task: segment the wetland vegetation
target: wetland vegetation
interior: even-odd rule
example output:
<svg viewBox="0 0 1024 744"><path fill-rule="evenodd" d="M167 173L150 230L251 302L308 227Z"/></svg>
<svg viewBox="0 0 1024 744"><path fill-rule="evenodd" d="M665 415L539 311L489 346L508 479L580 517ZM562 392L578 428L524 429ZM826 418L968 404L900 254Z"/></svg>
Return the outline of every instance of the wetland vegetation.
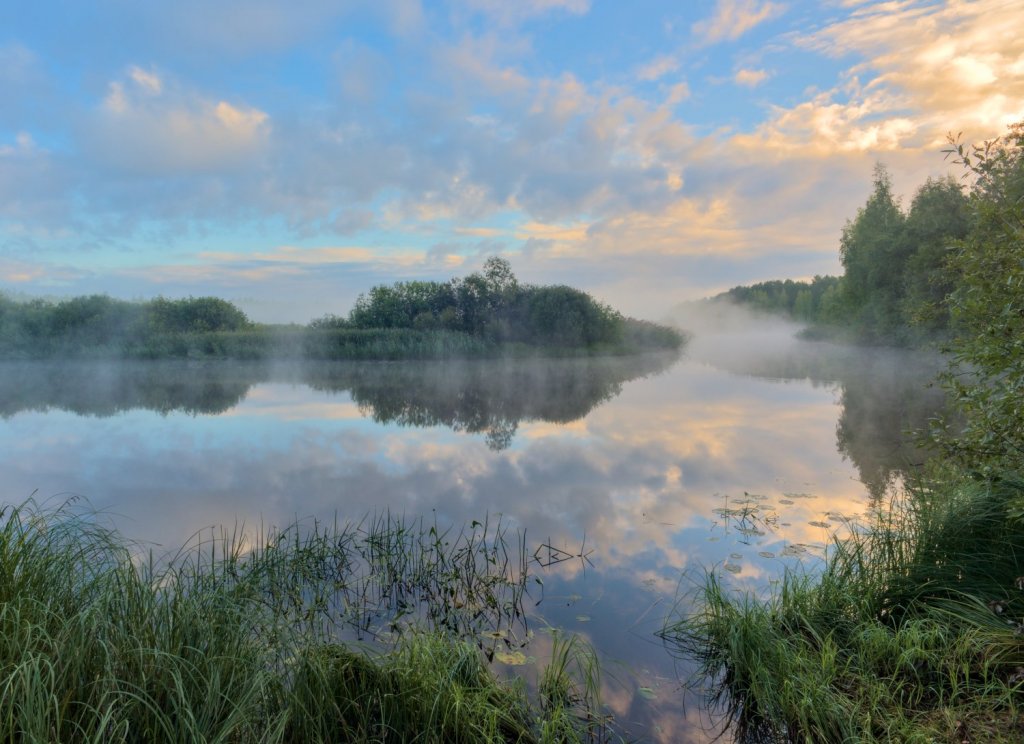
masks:
<svg viewBox="0 0 1024 744"><path fill-rule="evenodd" d="M149 559L72 502L48 509L29 502L0 511L0 736L7 740L125 742L191 741L332 742L343 741L574 742L602 739L609 734L600 701L592 650L578 639L555 636L552 660L532 693L520 682L498 679L484 660L521 647L527 637L523 608L531 578L525 539L498 522L475 522L460 532L384 514L350 525L303 525L247 536L239 532L197 539L169 557ZM388 645L371 647L343 639L354 630L358 638L387 635Z"/></svg>

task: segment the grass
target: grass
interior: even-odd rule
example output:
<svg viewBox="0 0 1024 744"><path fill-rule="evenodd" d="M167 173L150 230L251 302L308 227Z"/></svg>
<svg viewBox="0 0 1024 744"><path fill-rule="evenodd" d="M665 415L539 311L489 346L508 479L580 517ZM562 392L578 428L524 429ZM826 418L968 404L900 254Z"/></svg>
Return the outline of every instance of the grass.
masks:
<svg viewBox="0 0 1024 744"><path fill-rule="evenodd" d="M300 525L265 532L251 541L237 532L195 541L164 561L140 560L129 544L69 503L48 510L29 502L0 512L0 740L11 741L142 742L315 742L319 741L516 742L584 742L605 736L585 697L531 702L522 682L498 680L471 639L482 629L518 621L527 576L523 541L513 540L500 523L475 522L459 532L386 514L355 525ZM589 690L597 671L588 647L573 639L558 655L558 689L573 689L572 660L585 657ZM390 641L371 646L341 642L344 627Z"/></svg>
<svg viewBox="0 0 1024 744"><path fill-rule="evenodd" d="M1008 517L1007 506L1024 493L1024 481L1012 476L998 481L947 480L940 490L917 485L879 513L868 529L853 527L849 535L833 542L821 573L788 572L767 600L729 591L715 573L708 573L661 633L669 647L701 662L692 684L705 690L710 705L733 723L741 741L843 742L882 741L921 742L1018 742L1024 739L1024 719L1021 715L1024 646L1024 523Z"/></svg>

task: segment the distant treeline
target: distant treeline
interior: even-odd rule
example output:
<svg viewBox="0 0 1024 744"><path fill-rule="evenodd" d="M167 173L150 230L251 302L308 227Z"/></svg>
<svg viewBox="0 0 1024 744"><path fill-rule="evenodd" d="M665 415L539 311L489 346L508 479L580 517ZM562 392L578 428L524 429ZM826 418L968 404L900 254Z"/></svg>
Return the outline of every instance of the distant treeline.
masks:
<svg viewBox="0 0 1024 744"><path fill-rule="evenodd" d="M952 177L929 179L917 191L908 210L904 211L892 191L891 178L883 165L876 166L873 192L855 218L846 222L840 242L840 256L844 269L843 277L815 277L812 282L772 281L732 289L712 299L729 299L761 310L787 314L795 319L820 326L813 331L821 335L844 336L858 342L912 345L924 339L948 336L951 330L950 296L963 286L956 257L973 231L983 229L977 202L994 196L977 188L966 194L963 185Z"/></svg>
<svg viewBox="0 0 1024 744"><path fill-rule="evenodd" d="M444 282L413 281L375 287L359 297L347 318L328 314L305 326L256 324L231 302L211 297L132 302L96 295L53 302L37 299L21 302L0 295L0 358L19 359L61 357L116 358L196 358L217 357L249 359L276 357L327 359L375 359L484 357L507 353L586 354L631 352L659 348L679 348L684 340L678 331L658 324L627 318L581 291L567 286L519 285L507 261L492 256L482 272Z"/></svg>

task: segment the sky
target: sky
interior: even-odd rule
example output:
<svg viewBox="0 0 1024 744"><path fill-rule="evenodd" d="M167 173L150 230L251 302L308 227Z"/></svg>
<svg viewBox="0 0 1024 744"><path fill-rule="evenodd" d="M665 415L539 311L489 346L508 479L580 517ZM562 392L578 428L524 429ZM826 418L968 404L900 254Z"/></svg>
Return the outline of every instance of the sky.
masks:
<svg viewBox="0 0 1024 744"><path fill-rule="evenodd" d="M51 297L96 293L132 298L216 295L236 302L256 320L304 322L327 313L346 314L357 296L375 284L466 275L492 255L505 256L522 282L575 285L631 315L659 319L676 303L754 281L841 272L837 249L842 228L868 197L875 163L886 164L905 207L926 178L959 172L941 154L950 131L969 143L990 139L1024 117L1024 4L1018 0L354 0L102 0L0 4L0 292Z"/></svg>

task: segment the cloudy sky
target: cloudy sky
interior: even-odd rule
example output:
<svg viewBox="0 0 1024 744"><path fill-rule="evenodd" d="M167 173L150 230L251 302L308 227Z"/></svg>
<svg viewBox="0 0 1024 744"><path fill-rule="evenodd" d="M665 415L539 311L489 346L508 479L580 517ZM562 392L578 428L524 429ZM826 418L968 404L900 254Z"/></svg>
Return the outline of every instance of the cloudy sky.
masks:
<svg viewBox="0 0 1024 744"><path fill-rule="evenodd" d="M523 281L577 285L630 313L657 318L675 302L751 281L839 272L837 245L842 225L866 199L875 162L887 163L906 204L925 177L949 171L940 151L950 129L973 141L993 137L1024 117L1024 4L1016 0L629 0L218 0L49 2L0 4L0 291L51 296L99 292L130 298L214 294L237 301L257 320L306 320L327 312L346 313L356 295L375 283L466 274L492 254L505 254Z"/></svg>

